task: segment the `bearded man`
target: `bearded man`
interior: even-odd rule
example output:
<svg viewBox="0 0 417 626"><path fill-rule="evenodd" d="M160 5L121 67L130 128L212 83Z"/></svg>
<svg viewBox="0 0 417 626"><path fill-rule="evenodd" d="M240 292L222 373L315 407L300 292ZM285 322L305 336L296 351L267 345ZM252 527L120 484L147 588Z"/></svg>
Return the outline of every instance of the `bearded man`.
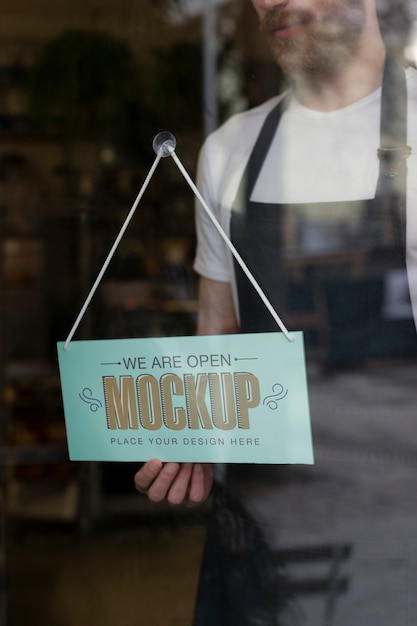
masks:
<svg viewBox="0 0 417 626"><path fill-rule="evenodd" d="M213 468L208 465L149 462L135 475L136 488L155 502L198 504L213 491L213 504L197 600L195 626L265 625L406 626L417 623L417 496L417 337L416 330L417 308L417 73L387 55L378 24L375 0L252 0L263 33L278 64L293 79L290 90L251 110L231 118L206 140L200 155L198 180L202 194L279 314L294 313L294 294L312 307L318 324L307 337L312 356L308 364L315 466L230 466ZM197 251L194 268L200 275L199 334L217 334L277 331L275 324L206 215L197 204ZM306 315L293 321L309 332Z"/></svg>

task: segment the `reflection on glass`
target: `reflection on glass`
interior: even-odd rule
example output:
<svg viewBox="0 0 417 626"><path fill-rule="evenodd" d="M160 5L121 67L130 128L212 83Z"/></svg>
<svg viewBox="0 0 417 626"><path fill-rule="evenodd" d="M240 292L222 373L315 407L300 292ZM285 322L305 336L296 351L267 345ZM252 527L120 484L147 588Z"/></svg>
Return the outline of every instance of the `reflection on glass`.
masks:
<svg viewBox="0 0 417 626"><path fill-rule="evenodd" d="M414 541L417 506L415 498L417 431L416 242L413 213L417 200L412 179L417 163L415 149L410 149L415 121L403 111L417 93L415 70L404 68L381 47L381 83L370 85L368 91L349 101L321 99L330 64L347 79L337 58L348 64L357 49L365 4L355 0L345 3L311 3L306 13L281 4L253 2L277 62L294 77L294 90L227 123L203 148L199 175L203 190L230 229L232 240L276 309L291 328L305 331L315 459L315 466L229 466L219 471L201 576L195 625L237 623L247 625L298 625L407 624L417 616L412 582L417 570ZM201 216L196 267L205 277L232 282L242 332L276 331L274 323L236 264L228 262ZM316 26L312 17L327 15L335 30L311 34ZM318 70L302 52L308 35ZM298 19L306 27L297 30Z"/></svg>

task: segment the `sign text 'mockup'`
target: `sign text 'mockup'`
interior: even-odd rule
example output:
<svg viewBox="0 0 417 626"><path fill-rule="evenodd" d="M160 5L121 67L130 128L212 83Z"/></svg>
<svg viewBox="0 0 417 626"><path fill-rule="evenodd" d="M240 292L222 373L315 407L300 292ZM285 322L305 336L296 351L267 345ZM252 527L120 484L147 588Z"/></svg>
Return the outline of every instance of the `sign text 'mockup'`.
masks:
<svg viewBox="0 0 417 626"><path fill-rule="evenodd" d="M147 373L135 377L127 375L117 378L113 376L103 376L103 382L107 427L112 430L143 429L155 432L164 426L173 431L206 429L205 430L217 429L228 431L235 429L250 429L249 410L260 405L260 385L257 376L247 372L228 373L216 373L184 374L181 378L178 374L166 373L159 378Z"/></svg>

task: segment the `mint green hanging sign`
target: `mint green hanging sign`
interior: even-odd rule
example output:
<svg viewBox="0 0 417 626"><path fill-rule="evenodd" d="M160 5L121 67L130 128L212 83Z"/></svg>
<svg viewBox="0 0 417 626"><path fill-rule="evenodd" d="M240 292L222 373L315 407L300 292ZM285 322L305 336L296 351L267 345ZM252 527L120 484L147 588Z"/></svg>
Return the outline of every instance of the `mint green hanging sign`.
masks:
<svg viewBox="0 0 417 626"><path fill-rule="evenodd" d="M289 341L282 332L256 334L85 341L74 341L68 345L57 343L69 451L71 460L98 461L133 461L144 462L155 457L165 461L288 464L309 464L314 463L302 332L293 333L293 341Z"/></svg>
<svg viewBox="0 0 417 626"><path fill-rule="evenodd" d="M147 461L155 456L163 461L285 464L289 463L312 464L313 457L303 338L302 332L290 334L188 174L175 152L176 140L172 134L164 131L155 136L153 143L156 158L93 285L65 342L57 344L70 458L74 460L107 461ZM190 187L282 332L261 334L131 339L70 342L161 159L171 156Z"/></svg>

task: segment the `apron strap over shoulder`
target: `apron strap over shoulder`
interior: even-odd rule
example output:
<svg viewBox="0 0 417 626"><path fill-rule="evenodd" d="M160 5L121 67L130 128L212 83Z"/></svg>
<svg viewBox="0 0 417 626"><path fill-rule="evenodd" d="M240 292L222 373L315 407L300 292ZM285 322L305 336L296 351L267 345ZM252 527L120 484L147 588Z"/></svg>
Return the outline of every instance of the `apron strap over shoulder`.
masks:
<svg viewBox="0 0 417 626"><path fill-rule="evenodd" d="M288 106L292 95L292 92L287 92L274 108L269 112L263 124L255 144L250 155L245 172L241 179L235 202L240 201L245 205L251 196L264 161L274 138L277 129L281 118Z"/></svg>
<svg viewBox="0 0 417 626"><path fill-rule="evenodd" d="M407 89L405 71L398 61L387 53L382 87L381 106L381 142L378 151L378 157L380 161L380 193L386 194L390 186L390 181L396 178L405 167L405 161L411 154L411 147L407 145Z"/></svg>

